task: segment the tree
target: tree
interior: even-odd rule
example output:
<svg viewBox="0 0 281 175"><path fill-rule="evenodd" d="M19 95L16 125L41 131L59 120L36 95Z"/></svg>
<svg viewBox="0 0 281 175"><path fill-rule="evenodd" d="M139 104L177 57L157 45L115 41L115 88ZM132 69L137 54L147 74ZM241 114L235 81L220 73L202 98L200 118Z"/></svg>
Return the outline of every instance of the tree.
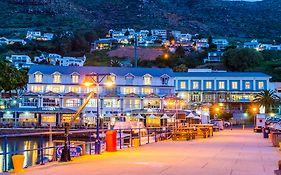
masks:
<svg viewBox="0 0 281 175"><path fill-rule="evenodd" d="M263 61L263 58L261 54L253 49L243 48L239 48L241 49L230 49L224 53L223 58L223 63L226 68L231 71L244 71L249 68L257 66L262 59Z"/></svg>
<svg viewBox="0 0 281 175"><path fill-rule="evenodd" d="M124 34L124 36L129 36L130 34L131 33L127 30Z"/></svg>
<svg viewBox="0 0 281 175"><path fill-rule="evenodd" d="M175 51L175 53L176 57L181 58L185 56L185 52L182 46L178 46Z"/></svg>
<svg viewBox="0 0 281 175"><path fill-rule="evenodd" d="M263 90L263 91L257 94L254 99L254 102L257 102L261 108L261 106L265 107L265 113L268 113L273 109L271 108L280 102L280 97L275 94L275 91L271 90Z"/></svg>
<svg viewBox="0 0 281 175"><path fill-rule="evenodd" d="M173 70L173 71L178 72L186 72L187 70L187 68L185 64L181 64L179 65L174 67Z"/></svg>

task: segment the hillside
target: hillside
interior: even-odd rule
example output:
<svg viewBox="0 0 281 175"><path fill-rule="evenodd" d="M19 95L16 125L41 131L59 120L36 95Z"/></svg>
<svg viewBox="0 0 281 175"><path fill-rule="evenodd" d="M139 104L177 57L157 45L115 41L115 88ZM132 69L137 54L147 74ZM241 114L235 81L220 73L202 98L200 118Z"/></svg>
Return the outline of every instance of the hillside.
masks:
<svg viewBox="0 0 281 175"><path fill-rule="evenodd" d="M145 28L149 29L158 28L175 29L193 33L200 33L234 37L280 39L281 17L281 7L280 0L266 0L259 2L241 2L217 0L121 0L90 0L86 1L82 0L0 0L1 14L0 23L0 35L15 33L25 31L29 28L40 29L46 31L51 31L72 30L84 28L91 29L99 29L122 28L129 27L138 29Z"/></svg>

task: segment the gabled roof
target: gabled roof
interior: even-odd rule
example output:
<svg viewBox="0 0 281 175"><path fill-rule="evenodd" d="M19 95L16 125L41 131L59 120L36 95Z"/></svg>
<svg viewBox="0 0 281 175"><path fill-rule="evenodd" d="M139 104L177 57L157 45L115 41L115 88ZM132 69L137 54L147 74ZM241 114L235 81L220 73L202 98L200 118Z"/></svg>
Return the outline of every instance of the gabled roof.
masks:
<svg viewBox="0 0 281 175"><path fill-rule="evenodd" d="M176 77L259 77L270 78L272 77L268 75L260 72L175 72L174 75Z"/></svg>
<svg viewBox="0 0 281 175"><path fill-rule="evenodd" d="M82 67L78 66L68 66L70 67L60 66L41 65L37 65L35 66L31 66L30 71L29 69L29 74L33 74L34 72L39 71L43 73L43 74L47 74L51 75L55 72L59 72L64 75L69 75L75 72L79 73L81 75L91 74L92 72L99 73L112 73L118 76L124 76L128 74L129 73L133 74L135 76L143 76L147 74L148 74L154 77L159 77L165 74L166 74L171 77L173 76L173 72L172 69L168 68L138 68L118 67L102 67L86 66Z"/></svg>

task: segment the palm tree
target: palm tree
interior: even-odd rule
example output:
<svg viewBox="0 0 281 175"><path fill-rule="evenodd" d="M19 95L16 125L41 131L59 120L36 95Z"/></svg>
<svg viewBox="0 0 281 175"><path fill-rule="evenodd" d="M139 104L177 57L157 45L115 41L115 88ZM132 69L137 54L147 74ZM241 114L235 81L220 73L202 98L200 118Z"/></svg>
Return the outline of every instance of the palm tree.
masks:
<svg viewBox="0 0 281 175"><path fill-rule="evenodd" d="M280 102L280 97L275 94L275 91L271 90L264 90L262 91L255 96L254 102L256 102L260 105L258 106L264 106L265 108L265 113L269 113L271 110L271 108Z"/></svg>

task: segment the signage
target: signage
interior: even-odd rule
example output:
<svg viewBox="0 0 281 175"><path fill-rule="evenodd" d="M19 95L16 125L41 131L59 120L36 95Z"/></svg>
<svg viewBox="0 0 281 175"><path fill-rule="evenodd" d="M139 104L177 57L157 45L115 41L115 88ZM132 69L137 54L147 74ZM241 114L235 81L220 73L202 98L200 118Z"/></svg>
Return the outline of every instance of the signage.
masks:
<svg viewBox="0 0 281 175"><path fill-rule="evenodd" d="M72 157L76 157L81 156L82 152L82 148L79 146L71 146L70 149L70 156ZM61 158L63 148L65 147L62 146L58 148L57 148L56 152L57 158Z"/></svg>

